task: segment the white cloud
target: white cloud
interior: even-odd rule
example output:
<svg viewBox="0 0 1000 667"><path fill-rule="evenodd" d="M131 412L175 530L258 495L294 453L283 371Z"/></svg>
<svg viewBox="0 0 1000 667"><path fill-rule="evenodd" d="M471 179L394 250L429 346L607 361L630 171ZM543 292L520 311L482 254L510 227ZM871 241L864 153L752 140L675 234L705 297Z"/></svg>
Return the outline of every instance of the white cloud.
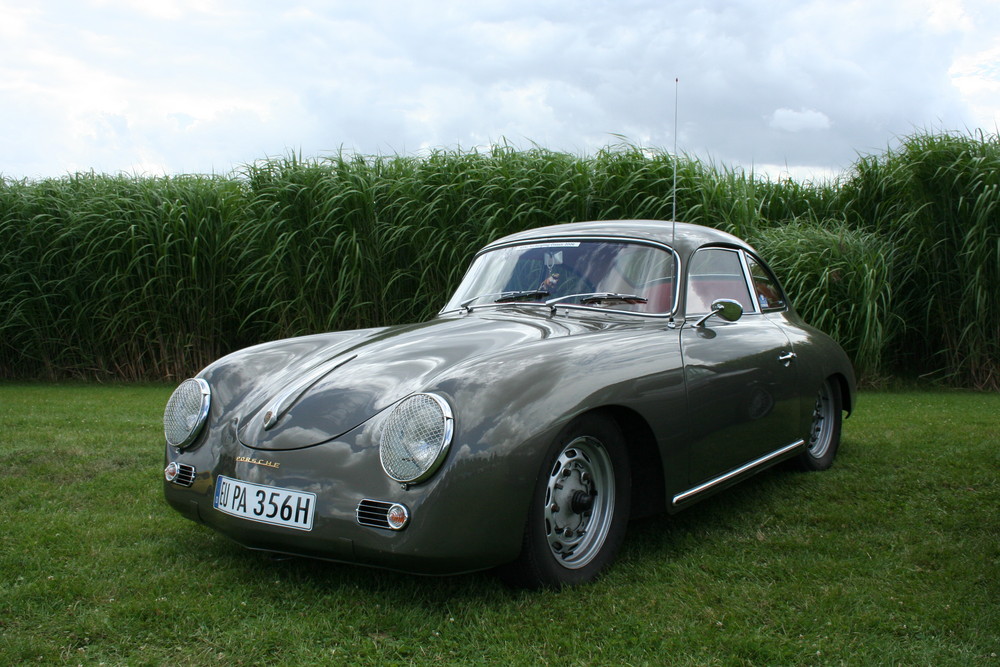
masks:
<svg viewBox="0 0 1000 667"><path fill-rule="evenodd" d="M785 108L780 108L770 114L768 125L774 129L789 132L797 132L815 130L825 130L831 127L830 119L824 113L809 109L794 110Z"/></svg>
<svg viewBox="0 0 1000 667"><path fill-rule="evenodd" d="M955 30L968 31L974 29L972 22L960 0L928 0L928 24L931 28L946 32Z"/></svg>
<svg viewBox="0 0 1000 667"><path fill-rule="evenodd" d="M994 31L982 31L978 26L982 24L996 26L1000 21L1000 7L995 3L976 4L971 17L963 13L962 39L948 73L952 83L960 93L970 111L969 127L977 127L993 133L1000 133L1000 54L1000 36Z"/></svg>
<svg viewBox="0 0 1000 667"><path fill-rule="evenodd" d="M593 152L625 135L648 146L673 148L674 77L680 77L679 149L726 166L780 165L779 174L845 169L859 152L880 151L896 137L922 127L994 129L1000 102L1000 4L989 0L777 0L771 3L686 3L675 0L623 0L614 3L520 0L300 1L276 4L265 0L95 0L36 3L28 10L10 0L0 0L0 122L19 131L0 135L0 173L14 177L59 175L75 169L117 170L219 171L291 150L313 156L345 148L365 153L414 151L424 147L469 147L502 140L577 152Z"/></svg>
<svg viewBox="0 0 1000 667"><path fill-rule="evenodd" d="M102 9L121 10L137 13L154 19L175 21L187 18L194 14L223 15L227 13L220 8L219 3L209 0L90 0L89 5Z"/></svg>

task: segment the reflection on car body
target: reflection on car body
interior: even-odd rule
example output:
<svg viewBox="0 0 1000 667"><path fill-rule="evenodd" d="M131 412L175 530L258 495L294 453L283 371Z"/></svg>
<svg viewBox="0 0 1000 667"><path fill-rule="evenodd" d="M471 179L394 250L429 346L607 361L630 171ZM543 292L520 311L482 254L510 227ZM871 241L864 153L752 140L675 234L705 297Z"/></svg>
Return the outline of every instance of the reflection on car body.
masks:
<svg viewBox="0 0 1000 667"><path fill-rule="evenodd" d="M437 575L498 567L504 578L525 586L556 586L590 581L614 559L630 517L675 511L781 461L793 459L808 470L829 468L838 448L842 412L853 408L855 385L850 363L836 342L802 322L757 251L734 236L696 225L655 221L615 221L568 224L520 232L484 247L442 311L430 322L309 336L259 345L222 358L179 386L165 408L165 496L173 508L251 548Z"/></svg>

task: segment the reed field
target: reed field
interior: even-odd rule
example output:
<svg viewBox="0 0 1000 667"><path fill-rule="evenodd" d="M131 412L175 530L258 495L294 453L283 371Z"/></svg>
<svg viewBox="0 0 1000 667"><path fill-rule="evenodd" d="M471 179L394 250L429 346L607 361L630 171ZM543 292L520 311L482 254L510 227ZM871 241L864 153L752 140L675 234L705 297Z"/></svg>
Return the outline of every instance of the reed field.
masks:
<svg viewBox="0 0 1000 667"><path fill-rule="evenodd" d="M591 219L672 218L675 168L677 219L722 228L749 240L778 273L801 315L841 340L867 384L923 376L945 384L983 389L1000 389L1000 140L996 134L916 134L880 155L863 156L834 182L767 181L744 172L625 144L584 157L538 149L522 150L499 144L488 151L439 150L422 156L335 156L305 160L295 155L252 163L229 175L156 177L84 173L37 181L0 178L0 379L179 380L228 351L266 340L322 331L367 327L428 319L441 307L478 248L501 235L536 226Z"/></svg>

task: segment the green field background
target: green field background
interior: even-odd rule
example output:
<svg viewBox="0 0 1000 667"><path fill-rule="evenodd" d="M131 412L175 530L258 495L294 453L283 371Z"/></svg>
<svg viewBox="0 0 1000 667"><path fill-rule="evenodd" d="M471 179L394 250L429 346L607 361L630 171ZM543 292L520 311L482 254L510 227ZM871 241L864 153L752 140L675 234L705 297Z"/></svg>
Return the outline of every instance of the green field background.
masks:
<svg viewBox="0 0 1000 667"><path fill-rule="evenodd" d="M420 156L337 156L307 160L294 156L264 160L224 176L149 176L81 174L36 181L0 178L0 379L179 380L230 350L263 341L321 331L379 326L431 318L443 304L478 248L501 235L537 226L582 220L638 218L670 220L674 206L672 181L677 168L676 218L723 229L749 240L780 275L799 313L843 343L866 384L919 376L955 386L1000 389L1000 138L983 134L915 134L879 155L863 156L837 180L819 183L761 179L756 174L631 145L612 146L588 157L499 145L488 151L438 151Z"/></svg>
<svg viewBox="0 0 1000 667"><path fill-rule="evenodd" d="M429 578L306 559L271 559L179 515L162 500L163 435L158 417L173 388L162 384L0 383L0 489L4 523L0 546L0 665L177 666L194 665L657 665L714 667L769 665L996 667L1000 662L1000 449L996 432L1000 394L946 389L861 392L856 413L846 420L837 462L827 473L809 474L776 467L682 512L632 522L616 564L594 584L554 591L512 591L491 573Z"/></svg>

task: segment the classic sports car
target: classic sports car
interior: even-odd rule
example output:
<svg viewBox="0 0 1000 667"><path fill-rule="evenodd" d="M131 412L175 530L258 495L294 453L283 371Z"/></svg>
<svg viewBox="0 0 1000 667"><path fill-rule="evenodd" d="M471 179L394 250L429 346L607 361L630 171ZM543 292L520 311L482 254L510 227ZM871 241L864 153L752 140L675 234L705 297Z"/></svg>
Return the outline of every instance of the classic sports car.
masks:
<svg viewBox="0 0 1000 667"><path fill-rule="evenodd" d="M459 573L500 566L502 576L523 586L558 586L589 581L614 559L630 517L677 511L770 466L792 458L809 471L829 468L839 447L842 413L854 405L855 381L850 361L835 341L800 321L773 274L750 246L732 235L690 224L655 221L578 222L531 230L497 240L479 252L453 297L434 320L418 324L315 335L267 343L228 355L178 386L163 414L166 440L165 497L175 509L250 548L429 574Z"/></svg>

